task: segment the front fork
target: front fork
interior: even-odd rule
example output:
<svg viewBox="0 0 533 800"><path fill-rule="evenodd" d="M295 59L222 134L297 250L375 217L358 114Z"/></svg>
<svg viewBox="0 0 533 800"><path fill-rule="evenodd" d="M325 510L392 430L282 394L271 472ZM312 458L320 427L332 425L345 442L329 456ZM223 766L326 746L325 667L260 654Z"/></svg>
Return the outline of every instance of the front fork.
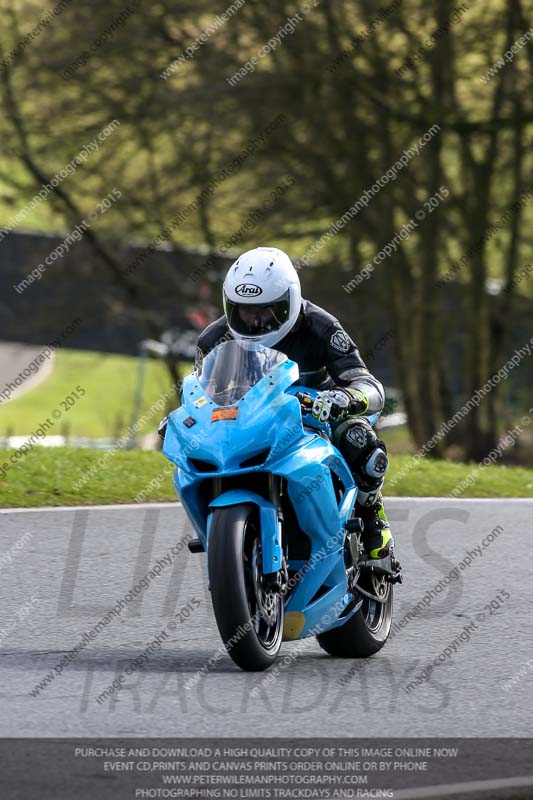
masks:
<svg viewBox="0 0 533 800"><path fill-rule="evenodd" d="M289 578L287 562L287 554L284 550L283 533L283 524L284 520L283 513L280 506L280 500L283 495L283 482L281 476L273 475L271 472L268 477L268 496L270 503L278 509L278 524L280 528L280 539L282 554L282 564L280 569L275 572L267 574L263 573L263 581L266 588L272 591L284 594Z"/></svg>

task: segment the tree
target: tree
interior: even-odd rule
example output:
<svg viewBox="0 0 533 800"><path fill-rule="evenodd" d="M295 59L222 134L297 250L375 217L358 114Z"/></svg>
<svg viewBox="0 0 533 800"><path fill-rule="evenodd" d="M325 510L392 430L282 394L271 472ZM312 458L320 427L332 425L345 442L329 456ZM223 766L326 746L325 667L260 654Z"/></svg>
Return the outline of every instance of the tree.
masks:
<svg viewBox="0 0 533 800"><path fill-rule="evenodd" d="M216 282L220 276L215 255L273 240L296 257L313 252L302 272L303 285L331 301L348 325L354 319L363 350L372 344L377 310L385 309L392 330L396 370L414 440L421 448L508 358L516 295L531 288L513 289L515 275L528 256L530 211L523 194L532 185L533 59L525 47L484 80L483 76L528 28L520 0L490 0L483 4L440 0L431 7L419 0L395 0L379 9L370 0L300 5L284 0L237 2L216 12L211 1L142 3L120 23L123 5L111 0L102 16L72 4L2 74L5 116L0 124L16 167L3 165L0 177L21 202L114 118L121 125L86 166L62 184L49 211L74 221L116 184L124 199L92 229L91 239L98 262L153 326L161 325L145 306L145 285L152 280L150 256L130 272L108 238L151 240L155 235L175 246L205 246L206 263L199 273ZM465 419L438 440L432 452L441 455L451 443L461 443L466 458L481 458L492 448L499 434L502 387L496 387ZM11 8L3 53L8 52L39 13L31 3L19 0ZM197 279L176 270L176 289L185 304L196 294ZM488 279L503 278L505 291L493 299L487 292ZM369 263L373 268L352 293L344 288ZM394 164L414 146L419 151L389 177ZM518 209L495 234L492 228L511 208ZM93 44L107 32L107 39L100 47Z"/></svg>

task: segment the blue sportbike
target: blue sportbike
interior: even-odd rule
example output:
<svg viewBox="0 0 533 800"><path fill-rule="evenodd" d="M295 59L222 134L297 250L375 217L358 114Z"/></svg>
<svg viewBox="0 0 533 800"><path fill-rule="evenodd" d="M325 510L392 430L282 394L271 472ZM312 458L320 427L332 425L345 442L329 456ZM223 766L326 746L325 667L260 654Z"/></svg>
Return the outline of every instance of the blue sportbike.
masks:
<svg viewBox="0 0 533 800"><path fill-rule="evenodd" d="M354 511L358 489L346 462L330 439L330 425L318 422L310 413L315 392L302 385L297 364L281 353L253 342L229 340L213 348L195 372L183 379L182 406L169 415L162 453L176 465L175 487L198 536L188 544L192 552L207 552L210 588L217 626L230 657L243 669L257 671L272 665L283 641L315 636L323 650L338 657L367 657L384 647L392 624L393 584L401 580L401 569L393 554L383 559L368 559L361 541L362 523Z"/></svg>

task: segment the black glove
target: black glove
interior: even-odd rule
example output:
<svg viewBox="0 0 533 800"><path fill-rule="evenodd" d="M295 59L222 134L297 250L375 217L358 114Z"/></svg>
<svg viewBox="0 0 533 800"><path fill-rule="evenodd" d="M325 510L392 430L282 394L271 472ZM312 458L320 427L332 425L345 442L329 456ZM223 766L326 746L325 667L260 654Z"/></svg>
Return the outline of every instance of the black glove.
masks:
<svg viewBox="0 0 533 800"><path fill-rule="evenodd" d="M337 388L337 389L322 391L318 393L313 404L312 412L313 416L323 423L342 419L352 415L360 415L365 413L368 409L368 399L365 393L356 389L349 389Z"/></svg>

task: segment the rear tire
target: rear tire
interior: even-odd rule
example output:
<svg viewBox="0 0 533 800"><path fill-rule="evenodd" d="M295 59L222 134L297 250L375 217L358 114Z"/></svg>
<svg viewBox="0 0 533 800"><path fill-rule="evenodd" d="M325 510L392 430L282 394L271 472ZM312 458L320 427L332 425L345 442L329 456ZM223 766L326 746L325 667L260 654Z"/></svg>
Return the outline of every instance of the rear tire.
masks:
<svg viewBox="0 0 533 800"><path fill-rule="evenodd" d="M213 607L218 629L230 657L242 669L248 671L261 671L269 667L277 657L282 641L284 614L283 600L279 593L269 592L262 584L261 545L261 535L257 509L252 503L215 509L210 532L208 550L208 566Z"/></svg>
<svg viewBox="0 0 533 800"><path fill-rule="evenodd" d="M317 641L321 648L334 657L347 658L366 658L378 652L385 644L390 633L392 621L393 599L393 585L387 582L384 596L385 602L381 604L363 596L363 603L361 607L345 624L330 631L317 635ZM368 577L360 579L361 587L375 594L375 586L367 572Z"/></svg>

